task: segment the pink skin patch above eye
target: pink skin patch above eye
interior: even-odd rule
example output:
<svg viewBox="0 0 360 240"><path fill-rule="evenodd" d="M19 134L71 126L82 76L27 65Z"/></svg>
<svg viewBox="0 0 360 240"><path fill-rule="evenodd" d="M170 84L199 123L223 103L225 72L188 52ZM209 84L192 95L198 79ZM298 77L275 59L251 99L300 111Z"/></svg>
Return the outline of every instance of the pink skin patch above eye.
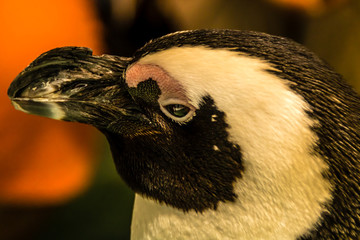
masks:
<svg viewBox="0 0 360 240"><path fill-rule="evenodd" d="M160 67L156 65L148 64L141 64L137 63L130 67L126 72L125 81L129 87L136 87L141 82L151 79L156 81L161 91L161 94L160 98L165 100L168 99L178 99L183 101L188 102L184 89L179 82L170 76L165 70Z"/></svg>

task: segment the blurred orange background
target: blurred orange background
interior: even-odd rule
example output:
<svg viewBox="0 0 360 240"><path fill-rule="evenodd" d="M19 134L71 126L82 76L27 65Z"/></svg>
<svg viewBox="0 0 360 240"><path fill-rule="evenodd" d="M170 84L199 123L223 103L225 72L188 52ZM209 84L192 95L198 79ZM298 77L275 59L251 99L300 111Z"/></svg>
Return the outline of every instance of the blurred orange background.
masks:
<svg viewBox="0 0 360 240"><path fill-rule="evenodd" d="M11 105L6 93L8 87L10 83L22 69L42 53L56 47L72 45L77 46L89 46L97 54L102 53L101 32L101 27L95 15L95 11L89 0L58 0L14 1L0 0L0 9L1 34L0 43L0 71L1 75L0 88L0 119L1 123L0 136L1 145L0 152L0 203L33 205L42 204L51 204L63 202L85 188L93 174L96 163L94 157L94 130L89 127L81 125L54 121L40 117L28 115L15 110Z"/></svg>

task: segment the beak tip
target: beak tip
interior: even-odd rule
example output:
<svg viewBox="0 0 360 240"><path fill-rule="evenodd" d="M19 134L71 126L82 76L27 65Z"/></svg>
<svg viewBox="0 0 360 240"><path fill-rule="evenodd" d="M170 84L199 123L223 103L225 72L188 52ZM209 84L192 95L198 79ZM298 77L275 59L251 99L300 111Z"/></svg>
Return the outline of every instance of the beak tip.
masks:
<svg viewBox="0 0 360 240"><path fill-rule="evenodd" d="M39 72L39 70L51 72L52 70L55 75L64 64L66 69L68 63L70 64L78 59L85 59L92 56L93 52L90 48L82 47L69 47L62 47L53 49L46 52L42 54L33 61L30 65L17 75L10 85L7 91L7 96L11 99L18 97L24 89L38 80L43 78L45 72ZM56 63L58 65L56 68Z"/></svg>
<svg viewBox="0 0 360 240"><path fill-rule="evenodd" d="M15 96L18 89L16 85L17 85L15 79L10 85L7 91L7 94L10 99L13 99Z"/></svg>

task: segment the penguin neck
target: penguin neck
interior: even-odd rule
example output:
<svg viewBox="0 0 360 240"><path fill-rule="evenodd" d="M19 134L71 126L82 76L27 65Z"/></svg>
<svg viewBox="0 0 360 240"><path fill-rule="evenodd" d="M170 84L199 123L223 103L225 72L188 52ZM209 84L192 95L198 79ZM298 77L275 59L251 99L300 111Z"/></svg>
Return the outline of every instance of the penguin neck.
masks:
<svg viewBox="0 0 360 240"><path fill-rule="evenodd" d="M221 202L217 209L209 209L201 213L193 211L186 212L136 194L132 221L131 240L144 239L240 239L297 239L310 231L321 219L321 215L324 210L321 205L329 200L329 186L323 183L322 175L311 177L302 177L300 171L306 172L315 166L320 159L312 158L301 160L308 161L309 169L301 169L293 176L286 176L289 169L283 169L284 173L276 176L277 179L270 179L266 169L260 169L256 166L247 165L248 173L235 184L235 191L238 197L234 202ZM263 180L255 174L264 175Z"/></svg>

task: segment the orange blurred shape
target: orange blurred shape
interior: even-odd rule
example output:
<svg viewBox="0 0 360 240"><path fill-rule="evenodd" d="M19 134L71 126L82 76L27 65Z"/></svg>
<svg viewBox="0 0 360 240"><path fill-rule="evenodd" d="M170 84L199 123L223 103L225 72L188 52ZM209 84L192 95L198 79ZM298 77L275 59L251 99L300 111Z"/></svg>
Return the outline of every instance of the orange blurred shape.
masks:
<svg viewBox="0 0 360 240"><path fill-rule="evenodd" d="M89 147L94 146L94 132L91 128L78 124L60 122L19 112L12 107L6 93L8 86L18 73L39 55L44 52L56 47L73 45L90 47L98 54L101 50L101 28L96 19L94 8L89 0L38 0L34 1L22 0L13 1L5 0L0 0L0 24L1 28L0 47L0 120L1 124L0 133L0 204L24 204L28 205L55 204L61 203L76 195L88 186L94 171L95 166L94 151Z"/></svg>
<svg viewBox="0 0 360 240"><path fill-rule="evenodd" d="M320 14L329 9L340 6L342 4L347 2L349 0L267 0L274 3L278 5L289 9L293 9L305 12L310 15L316 15Z"/></svg>

